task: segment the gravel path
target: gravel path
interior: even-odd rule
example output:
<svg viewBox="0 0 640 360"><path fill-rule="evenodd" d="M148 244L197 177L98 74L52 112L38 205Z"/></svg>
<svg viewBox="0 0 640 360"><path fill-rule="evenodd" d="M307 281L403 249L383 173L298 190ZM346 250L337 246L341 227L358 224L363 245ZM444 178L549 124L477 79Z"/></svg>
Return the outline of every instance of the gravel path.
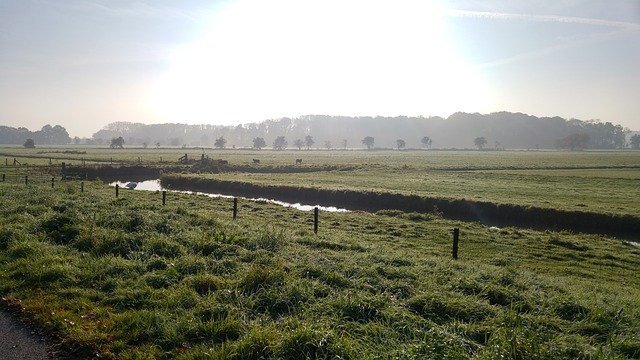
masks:
<svg viewBox="0 0 640 360"><path fill-rule="evenodd" d="M44 337L35 334L18 321L9 313L0 309L0 359L7 360L47 360L54 359L47 354Z"/></svg>

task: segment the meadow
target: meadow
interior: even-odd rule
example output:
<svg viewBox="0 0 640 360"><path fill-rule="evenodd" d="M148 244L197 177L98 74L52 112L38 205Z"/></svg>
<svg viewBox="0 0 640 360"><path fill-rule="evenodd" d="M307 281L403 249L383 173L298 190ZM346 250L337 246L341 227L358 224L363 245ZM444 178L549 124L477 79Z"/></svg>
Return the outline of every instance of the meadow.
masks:
<svg viewBox="0 0 640 360"><path fill-rule="evenodd" d="M640 182L640 151L599 151L589 152L537 151L299 151L184 149L143 149L65 148L23 149L15 147L0 148L0 160L3 155L10 164L14 156L28 164L42 165L66 163L79 164L83 158L86 164L139 164L157 166L176 165L178 158L186 153L191 159L199 159L203 152L212 159L224 159L241 170L209 174L199 171L191 176L266 185L281 185L328 189L371 191L450 199L466 199L503 204L512 204L577 211L637 216L640 212ZM297 158L303 159L303 165L294 165ZM254 164L253 159L261 160L259 164ZM75 154L66 152L87 152Z"/></svg>
<svg viewBox="0 0 640 360"><path fill-rule="evenodd" d="M48 159L21 157L30 167L2 167L9 177L0 187L0 293L6 306L52 335L57 347L80 357L187 359L411 358L510 359L535 358L640 358L640 247L627 241L606 236L512 228L490 228L481 224L448 220L435 213L413 213L387 209L376 212L320 213L320 233L312 232L312 214L264 202L240 201L238 219L231 220L231 200L170 192L165 207L158 192L121 190L119 198L103 181L84 181L84 193L78 180L50 183ZM292 159L303 157L305 167L333 164L360 169L281 174L233 173L196 175L260 182L262 175L301 186L328 186L333 176L337 186L364 186L349 173L373 171L384 177L366 186L389 191L420 191L418 181L398 190L400 175L430 170L443 172L453 184L457 177L489 192L491 183L533 184L549 177L559 177L559 183L584 180L583 203L597 207L597 188L605 185L632 198L638 162L638 153L579 153L507 152L489 153L409 152L406 159L393 152L331 152L268 152L218 151L209 156L247 163L260 156L260 166L289 165ZM97 160L119 156L118 161L140 156L150 163L153 151L86 149L87 154L60 154L58 161L93 153ZM450 228L461 228L460 259L452 260ZM601 204L597 211L631 213L639 206L632 201L618 209L613 202ZM539 186L528 196L513 188L512 197L530 198L547 197L548 188ZM428 164L424 156L440 156L438 165ZM183 150L157 150L174 157ZM375 163L389 170L361 168ZM28 171L31 179L27 186L20 178ZM475 163L471 179L464 176ZM547 206L568 206L558 201ZM319 183L305 183L316 176Z"/></svg>

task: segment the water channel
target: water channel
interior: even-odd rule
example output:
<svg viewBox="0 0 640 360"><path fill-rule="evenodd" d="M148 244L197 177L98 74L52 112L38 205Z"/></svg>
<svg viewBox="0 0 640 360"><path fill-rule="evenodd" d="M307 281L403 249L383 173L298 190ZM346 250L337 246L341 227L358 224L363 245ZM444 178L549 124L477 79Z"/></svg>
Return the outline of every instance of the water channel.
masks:
<svg viewBox="0 0 640 360"><path fill-rule="evenodd" d="M118 181L109 183L109 186L115 187L116 183L122 190L130 189L130 190L153 191L163 191L188 194L199 195L215 198L232 198L237 197L251 201L262 202L266 202L279 205L285 207L289 207L304 211L312 211L316 206L320 211L337 212L350 212L346 209L329 206L312 205L296 203L290 203L274 199L260 198L250 198L240 197L228 194L212 193L192 191L183 191L173 190L162 187L161 183L159 179L152 180L148 180L135 182L124 182Z"/></svg>

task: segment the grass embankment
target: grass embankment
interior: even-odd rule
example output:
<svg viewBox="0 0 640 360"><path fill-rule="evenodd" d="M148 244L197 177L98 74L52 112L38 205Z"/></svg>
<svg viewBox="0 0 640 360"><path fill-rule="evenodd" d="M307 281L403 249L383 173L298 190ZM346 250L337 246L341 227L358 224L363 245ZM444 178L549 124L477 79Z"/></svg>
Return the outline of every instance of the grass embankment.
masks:
<svg viewBox="0 0 640 360"><path fill-rule="evenodd" d="M515 226L546 230L561 230L618 236L636 240L640 226L640 217L629 215L620 215L605 213L526 206L506 203L498 204L492 202L461 199L452 199L387 192L376 192L364 190L334 189L325 189L321 187L309 187L290 185L276 185L256 184L248 182L215 179L210 176L169 174L161 177L163 187L179 190L196 191L257 198L270 198L293 203L315 204L357 210L373 211L391 209L409 212L429 213L436 212L447 218L468 221L479 221L486 225Z"/></svg>
<svg viewBox="0 0 640 360"><path fill-rule="evenodd" d="M200 174L199 177L250 183L260 185L277 185L328 189L336 190L370 191L449 199L464 199L502 204L511 204L576 211L583 211L622 215L640 215L640 202L634 200L640 197L640 169L580 170L475 171L431 171L379 169L360 170L346 172L338 171L319 173L291 174L269 174L231 173L210 175Z"/></svg>
<svg viewBox="0 0 640 360"><path fill-rule="evenodd" d="M85 183L85 192L80 194L78 182L59 184L52 190L46 182L27 186L16 183L0 183L0 294L38 324L61 337L61 346L78 350L77 355L126 358L323 358L498 358L632 358L640 356L640 248L614 238L512 229L491 230L477 224L447 221L431 215L398 212L321 214L320 235L312 235L310 214L265 203L241 202L239 219L231 221L229 200L170 193L167 206L162 207L159 194L124 190L118 200L102 183ZM461 226L462 239L459 261L450 260L450 227Z"/></svg>

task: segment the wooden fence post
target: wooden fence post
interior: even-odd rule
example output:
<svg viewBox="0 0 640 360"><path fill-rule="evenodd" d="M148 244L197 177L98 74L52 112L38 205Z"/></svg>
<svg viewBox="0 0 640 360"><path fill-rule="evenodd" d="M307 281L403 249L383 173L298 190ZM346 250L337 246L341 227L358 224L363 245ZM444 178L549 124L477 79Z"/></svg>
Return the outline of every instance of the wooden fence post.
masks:
<svg viewBox="0 0 640 360"><path fill-rule="evenodd" d="M454 228L451 230L453 237L453 242L452 255L453 259L458 259L458 253L459 233L459 228Z"/></svg>
<svg viewBox="0 0 640 360"><path fill-rule="evenodd" d="M54 188L54 185L55 179L56 178L52 177L51 182L51 188Z"/></svg>
<svg viewBox="0 0 640 360"><path fill-rule="evenodd" d="M84 182L82 182L80 183L81 187L81 193L85 192L84 191Z"/></svg>
<svg viewBox="0 0 640 360"><path fill-rule="evenodd" d="M163 190L162 193L162 205L164 206L166 203L166 190Z"/></svg>
<svg viewBox="0 0 640 360"><path fill-rule="evenodd" d="M314 234L317 234L318 232L318 220L319 210L317 206L315 207L314 208Z"/></svg>
<svg viewBox="0 0 640 360"><path fill-rule="evenodd" d="M5 174L2 174L2 182L5 182Z"/></svg>
<svg viewBox="0 0 640 360"><path fill-rule="evenodd" d="M28 175L25 175L25 185L28 185Z"/></svg>
<svg viewBox="0 0 640 360"><path fill-rule="evenodd" d="M238 199L235 197L234 196L233 203L233 219L235 220L237 216L237 211Z"/></svg>
<svg viewBox="0 0 640 360"><path fill-rule="evenodd" d="M119 195L119 186L117 183L115 186L115 193L116 199Z"/></svg>

